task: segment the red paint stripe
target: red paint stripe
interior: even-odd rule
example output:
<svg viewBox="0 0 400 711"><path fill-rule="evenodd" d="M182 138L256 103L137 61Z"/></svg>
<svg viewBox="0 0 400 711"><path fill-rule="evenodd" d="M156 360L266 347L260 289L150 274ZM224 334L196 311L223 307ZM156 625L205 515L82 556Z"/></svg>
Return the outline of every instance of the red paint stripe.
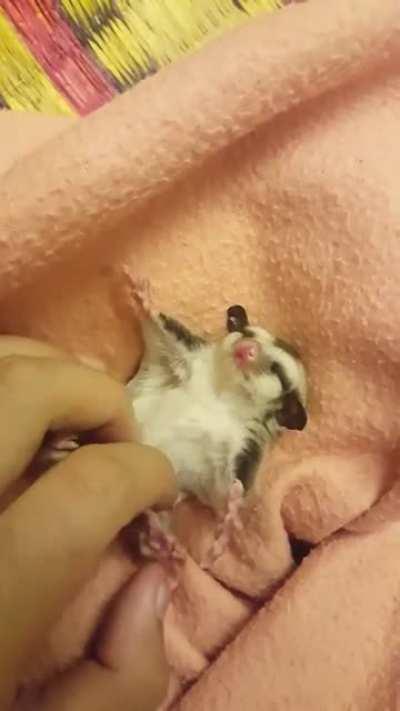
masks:
<svg viewBox="0 0 400 711"><path fill-rule="evenodd" d="M53 0L0 0L0 5L23 37L32 52L50 78L79 114L86 115L110 100L117 92L112 84L85 52L84 48L80 45L71 28L58 11Z"/></svg>

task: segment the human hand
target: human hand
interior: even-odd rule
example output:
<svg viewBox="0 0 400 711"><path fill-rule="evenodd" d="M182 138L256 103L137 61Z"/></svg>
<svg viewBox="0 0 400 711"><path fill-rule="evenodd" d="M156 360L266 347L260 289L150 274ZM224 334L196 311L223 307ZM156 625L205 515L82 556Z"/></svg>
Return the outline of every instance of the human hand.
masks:
<svg viewBox="0 0 400 711"><path fill-rule="evenodd" d="M27 660L32 655L64 608L93 571L104 550L126 524L147 507L172 504L176 496L175 480L169 462L158 451L134 443L134 425L130 406L123 387L104 374L72 361L55 349L32 341L2 337L0 343L0 490L4 508L0 516L0 701L1 709L12 708L16 698L17 688ZM116 708L120 711L154 711L166 691L168 672L163 647L161 618L168 598L168 587L162 569L154 564L143 570L128 584L102 627L93 656L59 677L42 693L37 706L42 711L104 711ZM48 431L88 432L94 442L77 450L24 489L10 502L10 492L22 477Z"/></svg>

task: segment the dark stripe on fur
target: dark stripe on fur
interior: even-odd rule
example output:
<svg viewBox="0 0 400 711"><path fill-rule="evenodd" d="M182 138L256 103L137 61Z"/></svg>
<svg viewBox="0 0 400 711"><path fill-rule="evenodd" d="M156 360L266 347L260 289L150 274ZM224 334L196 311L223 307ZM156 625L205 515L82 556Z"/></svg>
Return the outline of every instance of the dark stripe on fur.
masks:
<svg viewBox="0 0 400 711"><path fill-rule="evenodd" d="M178 341L182 343L189 350L194 350L203 346L206 342L201 338L193 334L184 326L179 322L174 319L169 317L162 313L159 314L160 318L166 330L174 335Z"/></svg>

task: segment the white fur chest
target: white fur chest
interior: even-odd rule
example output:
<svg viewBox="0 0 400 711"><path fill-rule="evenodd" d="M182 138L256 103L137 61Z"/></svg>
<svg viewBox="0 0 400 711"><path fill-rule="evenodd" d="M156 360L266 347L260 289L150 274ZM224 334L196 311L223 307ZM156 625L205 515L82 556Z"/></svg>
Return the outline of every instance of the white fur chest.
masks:
<svg viewBox="0 0 400 711"><path fill-rule="evenodd" d="M160 387L159 379L150 372L139 388L132 383L133 404L143 443L156 447L165 453L173 464L181 490L192 493L205 503L217 506L223 503L232 480L232 462L246 436L246 423L234 395L215 393L210 375L210 351L206 349L193 356L191 364L191 377L177 387Z"/></svg>

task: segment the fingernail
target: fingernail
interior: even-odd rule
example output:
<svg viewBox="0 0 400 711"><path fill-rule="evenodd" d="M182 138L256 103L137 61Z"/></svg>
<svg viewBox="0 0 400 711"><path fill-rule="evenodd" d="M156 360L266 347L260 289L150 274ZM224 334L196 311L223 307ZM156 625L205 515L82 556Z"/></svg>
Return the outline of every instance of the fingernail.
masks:
<svg viewBox="0 0 400 711"><path fill-rule="evenodd" d="M159 587L156 593L155 600L155 608L156 614L159 620L163 621L166 611L170 602L171 596L170 591L168 585L164 582L162 582Z"/></svg>

